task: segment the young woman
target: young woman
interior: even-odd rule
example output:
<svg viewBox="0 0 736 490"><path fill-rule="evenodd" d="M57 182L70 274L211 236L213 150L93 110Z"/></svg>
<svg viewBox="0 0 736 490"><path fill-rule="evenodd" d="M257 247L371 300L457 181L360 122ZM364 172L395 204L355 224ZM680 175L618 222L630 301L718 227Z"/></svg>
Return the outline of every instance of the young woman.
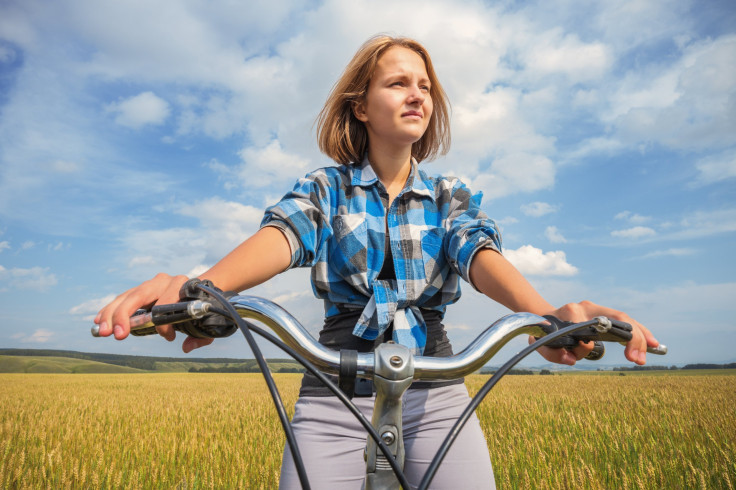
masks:
<svg viewBox="0 0 736 490"><path fill-rule="evenodd" d="M261 229L201 276L224 290L242 291L263 282L291 267L311 267L314 293L325 302L326 319L319 341L329 347L370 351L379 343L391 339L427 356L447 356L453 353L441 322L447 305L460 298L460 278L511 310L553 315L575 322L602 315L632 323L635 331L624 352L628 360L644 365L647 346L659 345L650 332L625 314L587 301L555 308L542 298L501 253L501 237L495 225L480 209L480 201L457 178L428 177L417 164L447 151L450 142L448 105L426 49L411 39L380 36L370 39L359 49L332 91L318 119L319 148L339 165L308 173L279 203L266 210ZM310 481L315 488L361 488L365 470L363 455L367 435L339 401L310 376L304 377L293 423ZM438 446L467 403L467 392L462 383L414 383L404 397L405 471L410 482L418 484ZM433 481L434 488L492 488L493 476L486 443L476 418L465 427ZM100 311L95 320L101 335L124 339L129 333L129 316L142 305L176 302L185 277L161 274L122 294ZM582 344L572 351L544 348L539 351L548 360L569 365L584 357L592 347ZM281 488L299 488L299 483L287 448L283 461ZM187 338L182 345L185 352L212 343L211 339ZM355 398L360 408L370 417L373 398ZM173 341L174 329L165 325L158 333Z"/></svg>

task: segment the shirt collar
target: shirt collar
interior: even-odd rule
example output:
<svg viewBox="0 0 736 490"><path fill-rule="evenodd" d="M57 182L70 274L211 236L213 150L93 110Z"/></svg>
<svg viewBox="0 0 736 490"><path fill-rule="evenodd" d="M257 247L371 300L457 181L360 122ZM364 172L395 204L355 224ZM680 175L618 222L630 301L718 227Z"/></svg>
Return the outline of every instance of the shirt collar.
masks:
<svg viewBox="0 0 736 490"><path fill-rule="evenodd" d="M414 157L412 157L410 174L407 180L407 184L401 194L410 192L416 195L425 196L433 200L435 199L434 186L432 180L418 167L418 163ZM351 185L365 187L376 184L379 180L366 155L360 164L351 166L352 174Z"/></svg>

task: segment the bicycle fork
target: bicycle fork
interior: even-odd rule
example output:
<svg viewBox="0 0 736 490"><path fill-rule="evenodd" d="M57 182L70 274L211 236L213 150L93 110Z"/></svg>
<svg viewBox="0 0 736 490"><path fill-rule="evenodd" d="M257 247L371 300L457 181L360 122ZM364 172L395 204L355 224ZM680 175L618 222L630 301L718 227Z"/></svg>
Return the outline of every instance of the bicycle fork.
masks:
<svg viewBox="0 0 736 490"><path fill-rule="evenodd" d="M405 455L402 425L402 396L413 380L414 372L414 358L408 348L399 344L385 343L378 346L375 351L374 385L376 389L376 397L372 420L372 424L384 442L394 455L399 466L403 470ZM391 489L399 489L400 485L391 467L373 439L368 437L366 449L366 490Z"/></svg>

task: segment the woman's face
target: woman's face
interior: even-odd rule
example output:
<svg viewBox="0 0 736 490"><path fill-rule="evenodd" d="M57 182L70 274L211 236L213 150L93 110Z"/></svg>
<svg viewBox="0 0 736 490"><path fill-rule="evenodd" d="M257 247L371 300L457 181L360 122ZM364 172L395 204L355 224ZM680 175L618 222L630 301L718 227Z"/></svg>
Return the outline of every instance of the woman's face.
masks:
<svg viewBox="0 0 736 490"><path fill-rule="evenodd" d="M369 146L380 144L394 147L409 146L419 140L427 129L433 108L430 92L430 82L424 61L420 55L414 51L400 46L392 46L379 59L369 85L365 99L356 105L354 109L355 116L365 124L369 137Z"/></svg>

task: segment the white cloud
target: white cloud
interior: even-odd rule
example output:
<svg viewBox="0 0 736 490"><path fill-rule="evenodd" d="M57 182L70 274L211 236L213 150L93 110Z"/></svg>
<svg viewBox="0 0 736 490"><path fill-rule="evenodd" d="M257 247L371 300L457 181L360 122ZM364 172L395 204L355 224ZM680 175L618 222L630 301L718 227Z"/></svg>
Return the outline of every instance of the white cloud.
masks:
<svg viewBox="0 0 736 490"><path fill-rule="evenodd" d="M273 140L267 146L260 148L247 147L241 150L239 154L243 161L238 170L241 185L246 188L271 186L275 182L283 181L285 177L290 180L294 180L307 172L310 161L297 155L285 152L278 140Z"/></svg>
<svg viewBox="0 0 736 490"><path fill-rule="evenodd" d="M736 209L718 209L720 210L699 211L688 214L679 221L679 230L668 235L673 238L696 238L713 235L713 234L728 233L736 231Z"/></svg>
<svg viewBox="0 0 736 490"><path fill-rule="evenodd" d="M680 57L667 67L652 65L629 73L611 97L611 111L603 118L615 126L617 136L628 143L645 142L655 142L672 149L709 150L726 148L736 144L736 113L733 109L733 98L736 92L733 82L736 77L736 65L732 61L736 55L736 35L728 35L719 38L701 40L685 46Z"/></svg>
<svg viewBox="0 0 736 490"><path fill-rule="evenodd" d="M682 257L694 255L697 252L693 249L689 248L672 248L664 250L657 250L646 254L637 258L642 259L656 258L665 257Z"/></svg>
<svg viewBox="0 0 736 490"><path fill-rule="evenodd" d="M8 269L0 265L0 281L3 281L5 286L10 289L30 290L43 292L56 285L58 282L55 274L49 272L49 268L44 268L39 266L28 268L12 268Z"/></svg>
<svg viewBox="0 0 736 490"><path fill-rule="evenodd" d="M28 336L24 336L20 338L20 341L26 343L45 343L52 339L51 338L55 336L54 332L47 329L36 329L34 333Z"/></svg>
<svg viewBox="0 0 736 490"><path fill-rule="evenodd" d="M211 198L191 203L178 203L162 210L184 216L195 218L198 222L193 226L150 229L146 230L139 227L128 231L121 239L124 256L120 258L131 276L138 278L151 276L160 271L177 274L189 271L187 275L196 275L209 268L204 264L214 264L257 230L263 215L262 209L216 198Z"/></svg>
<svg viewBox="0 0 736 490"><path fill-rule="evenodd" d="M248 146L240 150L238 154L241 158L241 163L234 166L228 166L214 159L205 165L214 171L224 183L226 189L242 188L250 193L255 189L274 188L286 190L285 183L290 184L310 170L310 161L297 154L285 152L279 140L273 140L263 147Z"/></svg>
<svg viewBox="0 0 736 490"><path fill-rule="evenodd" d="M640 226L636 226L631 228L620 230L616 230L611 232L611 236L619 238L634 239L638 239L652 237L656 235L656 231L651 228L647 227Z"/></svg>
<svg viewBox="0 0 736 490"><path fill-rule="evenodd" d="M574 34L563 34L562 29L555 29L534 39L534 46L528 48L525 54L528 66L533 72L542 74L553 73L561 73L566 75L576 82L588 81L598 79L607 72L613 61L613 57L608 47L601 42L584 43Z"/></svg>
<svg viewBox="0 0 736 490"><path fill-rule="evenodd" d="M64 244L66 243L60 241L54 244L48 244L47 249L47 251L61 251L67 249L69 249L71 245L68 243Z"/></svg>
<svg viewBox="0 0 736 490"><path fill-rule="evenodd" d="M546 253L541 250L530 245L525 245L516 250L504 250L504 256L523 274L546 276L572 276L578 274L578 269L567 262L566 255L564 251L551 251Z"/></svg>
<svg viewBox="0 0 736 490"><path fill-rule="evenodd" d="M477 176L472 183L472 188L477 191L482 189L489 199L496 199L517 192L531 192L549 188L554 184L555 174L555 165L545 156L520 153L515 153L494 160L489 170Z"/></svg>
<svg viewBox="0 0 736 490"><path fill-rule="evenodd" d="M614 216L614 219L619 220L625 220L633 224L642 224L651 221L652 218L648 216L643 216L636 213L631 213L633 212L627 210L619 213Z"/></svg>
<svg viewBox="0 0 736 490"><path fill-rule="evenodd" d="M149 91L108 105L107 110L116 114L115 122L121 125L135 129L148 125L159 125L165 122L170 112L169 104L164 100L160 98L153 93Z"/></svg>
<svg viewBox="0 0 736 490"><path fill-rule="evenodd" d="M724 152L702 158L697 161L695 166L699 173L698 182L704 184L708 184L718 182L736 177L736 149L730 149Z"/></svg>
<svg viewBox="0 0 736 490"><path fill-rule="evenodd" d="M521 206L521 210L525 215L535 217L540 217L549 214L557 212L560 206L555 206L545 202L533 202Z"/></svg>
<svg viewBox="0 0 736 490"><path fill-rule="evenodd" d="M92 321L95 317L98 311L115 299L115 295L111 294L100 298L94 298L86 301L69 309L69 315L82 316L81 320L88 321Z"/></svg>
<svg viewBox="0 0 736 490"><path fill-rule="evenodd" d="M566 239L558 229L554 226L548 226L545 230L545 236L550 242L555 243L567 243Z"/></svg>
<svg viewBox="0 0 736 490"><path fill-rule="evenodd" d="M0 253L5 250L7 250L11 248L9 243L6 239L5 241L0 242Z"/></svg>
<svg viewBox="0 0 736 490"><path fill-rule="evenodd" d="M83 170L83 166L77 162L68 161L62 160L54 160L50 166L52 171L62 174L74 174L79 172Z"/></svg>
<svg viewBox="0 0 736 490"><path fill-rule="evenodd" d="M207 265L199 264L194 267L185 274L187 277L192 278L197 277L201 275L211 268L211 265Z"/></svg>

